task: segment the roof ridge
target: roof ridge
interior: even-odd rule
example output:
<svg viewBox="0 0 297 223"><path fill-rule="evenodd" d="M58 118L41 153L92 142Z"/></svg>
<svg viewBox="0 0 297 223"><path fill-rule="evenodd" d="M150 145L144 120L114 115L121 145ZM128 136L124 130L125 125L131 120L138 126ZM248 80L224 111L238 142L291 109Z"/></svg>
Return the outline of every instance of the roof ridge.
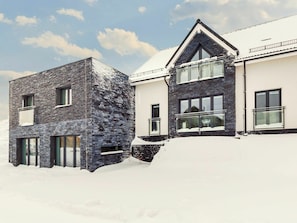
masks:
<svg viewBox="0 0 297 223"><path fill-rule="evenodd" d="M256 27L271 23L285 19L292 17L293 17L297 16L297 14L292 15L284 16L280 18L276 18L272 20L261 22L263 23L257 23L259 24L252 25L245 27L236 29L232 31L222 34L222 36L230 34L241 31L250 29Z"/></svg>

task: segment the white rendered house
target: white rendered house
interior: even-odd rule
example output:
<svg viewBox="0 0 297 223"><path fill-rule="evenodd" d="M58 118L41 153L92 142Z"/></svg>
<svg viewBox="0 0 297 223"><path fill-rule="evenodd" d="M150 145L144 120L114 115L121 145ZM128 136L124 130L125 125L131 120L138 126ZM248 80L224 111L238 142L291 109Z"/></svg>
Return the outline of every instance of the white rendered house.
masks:
<svg viewBox="0 0 297 223"><path fill-rule="evenodd" d="M157 138L168 135L168 95L169 73L165 66L177 48L171 48L159 52L150 59L133 73L130 77L130 82L132 86L135 86L135 135L144 138L148 137L152 138L156 137Z"/></svg>
<svg viewBox="0 0 297 223"><path fill-rule="evenodd" d="M294 97L297 93L297 30L293 28L293 24L297 24L297 16L292 16L226 34L222 36L239 49L239 54L234 62L236 69L236 130L239 132L297 132L297 121L296 117L297 111L297 104Z"/></svg>
<svg viewBox="0 0 297 223"><path fill-rule="evenodd" d="M297 93L297 30L292 27L297 21L296 15L220 35L199 20L195 24L180 45L176 48L167 49L159 52L138 69L130 78L130 83L135 86L136 128L136 135L142 138L154 136L167 136L171 137L195 135L233 135L237 133L278 133L297 132L297 104L293 98ZM205 73L203 67L207 68L207 78L203 78ZM211 68L212 61L216 64L216 68ZM220 70L220 75L216 75L215 71ZM208 119L209 126L204 124ZM199 54L198 60L194 59ZM209 106L203 106L208 102ZM194 104L196 109L192 109Z"/></svg>

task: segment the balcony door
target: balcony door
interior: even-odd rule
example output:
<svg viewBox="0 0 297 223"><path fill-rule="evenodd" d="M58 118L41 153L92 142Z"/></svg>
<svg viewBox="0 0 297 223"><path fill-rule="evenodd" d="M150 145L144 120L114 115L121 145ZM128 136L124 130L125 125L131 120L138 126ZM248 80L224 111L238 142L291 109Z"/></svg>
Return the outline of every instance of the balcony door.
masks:
<svg viewBox="0 0 297 223"><path fill-rule="evenodd" d="M256 92L255 95L255 127L281 127L282 125L282 119L283 110L281 104L281 91L282 90L278 89L276 90L272 90Z"/></svg>

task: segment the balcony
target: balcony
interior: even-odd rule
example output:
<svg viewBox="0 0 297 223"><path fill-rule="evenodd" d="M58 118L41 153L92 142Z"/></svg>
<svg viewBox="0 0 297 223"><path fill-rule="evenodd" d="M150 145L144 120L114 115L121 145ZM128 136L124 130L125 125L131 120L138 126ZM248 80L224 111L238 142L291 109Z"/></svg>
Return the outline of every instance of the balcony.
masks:
<svg viewBox="0 0 297 223"><path fill-rule="evenodd" d="M160 135L161 133L160 125L161 123L161 119L159 118L151 118L153 119L149 119L149 135L152 136Z"/></svg>
<svg viewBox="0 0 297 223"><path fill-rule="evenodd" d="M271 107L259 108L253 109L254 125L254 131L259 130L278 129L282 129L285 127L284 124L284 108L286 107L281 106L277 106L275 107Z"/></svg>
<svg viewBox="0 0 297 223"><path fill-rule="evenodd" d="M35 107L29 106L31 107L27 107L21 108L19 110L19 125L22 126L29 126L34 125L34 119Z"/></svg>
<svg viewBox="0 0 297 223"><path fill-rule="evenodd" d="M225 115L226 111L224 110L217 110L219 111L200 112L186 113L180 114L176 114L176 128L178 133L188 132L192 132L213 131L220 131L225 130Z"/></svg>

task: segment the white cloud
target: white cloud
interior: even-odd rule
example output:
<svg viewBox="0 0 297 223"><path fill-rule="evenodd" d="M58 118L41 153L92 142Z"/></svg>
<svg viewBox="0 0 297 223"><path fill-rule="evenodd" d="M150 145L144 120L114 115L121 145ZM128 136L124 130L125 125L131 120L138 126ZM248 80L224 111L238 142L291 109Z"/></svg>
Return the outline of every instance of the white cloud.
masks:
<svg viewBox="0 0 297 223"><path fill-rule="evenodd" d="M49 21L53 23L56 23L57 21L56 17L53 15L52 14L49 18Z"/></svg>
<svg viewBox="0 0 297 223"><path fill-rule="evenodd" d="M2 13L0 13L0 22L8 24L12 24L13 22L10 20L4 17L6 16Z"/></svg>
<svg viewBox="0 0 297 223"><path fill-rule="evenodd" d="M147 43L140 41L135 33L121 29L116 28L114 29L107 28L104 32L99 32L97 38L102 47L109 50L113 50L119 54L123 56L123 55L127 55L140 54L146 56L150 56L154 55L157 51L157 49L151 45Z"/></svg>
<svg viewBox="0 0 297 223"><path fill-rule="evenodd" d="M29 38L29 37L23 39L22 44L27 45L32 45L35 47L47 48L51 48L55 50L58 54L65 56L70 56L78 58L94 57L101 60L102 56L98 51L94 49L82 48L74 44L68 42L68 40L62 36L56 35L49 31L48 31L37 37L33 37Z"/></svg>
<svg viewBox="0 0 297 223"><path fill-rule="evenodd" d="M19 72L11 70L0 70L0 77L5 77L9 79L13 79L29 75L34 73L33 71L29 71Z"/></svg>
<svg viewBox="0 0 297 223"><path fill-rule="evenodd" d="M88 5L92 6L99 0L84 0Z"/></svg>
<svg viewBox="0 0 297 223"><path fill-rule="evenodd" d="M147 9L146 8L145 6L141 6L138 8L138 12L142 13L141 14L145 13Z"/></svg>
<svg viewBox="0 0 297 223"><path fill-rule="evenodd" d="M67 9L61 8L63 9L60 9L56 11L58 14L70 16L74 17L79 20L83 21L84 20L83 13L84 12L73 9Z"/></svg>
<svg viewBox="0 0 297 223"><path fill-rule="evenodd" d="M297 7L295 0L248 0L244 1L240 0L184 0L177 4L176 4L171 13L171 22L176 23L183 20L190 19L194 21L200 19L219 33L224 33L240 28L262 23L271 20L294 14ZM292 5L293 1L295 5L293 9Z"/></svg>
<svg viewBox="0 0 297 223"><path fill-rule="evenodd" d="M36 24L37 24L37 19L34 15L34 17L18 16L15 19L16 23L21 26Z"/></svg>

